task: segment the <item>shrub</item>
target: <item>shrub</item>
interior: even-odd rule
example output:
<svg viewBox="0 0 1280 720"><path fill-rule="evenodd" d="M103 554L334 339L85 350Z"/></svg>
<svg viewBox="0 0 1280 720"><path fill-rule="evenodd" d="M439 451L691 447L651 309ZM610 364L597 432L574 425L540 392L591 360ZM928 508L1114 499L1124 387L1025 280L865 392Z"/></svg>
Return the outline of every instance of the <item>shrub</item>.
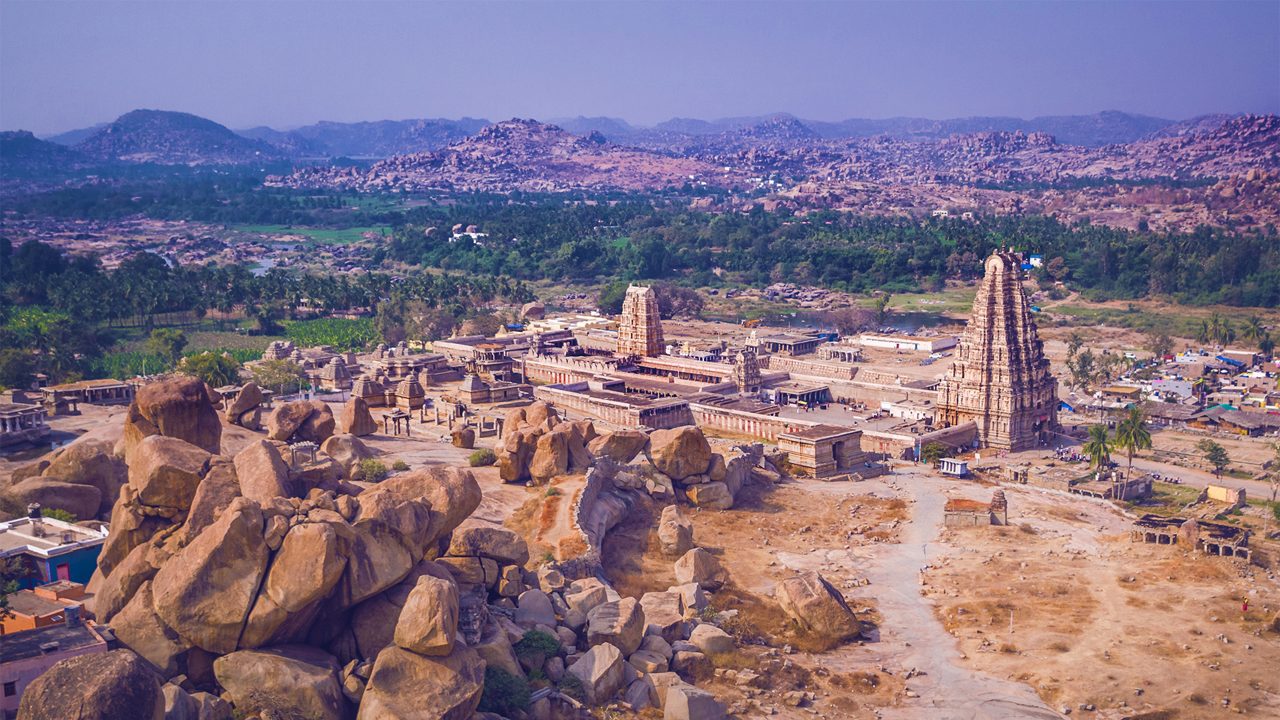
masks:
<svg viewBox="0 0 1280 720"><path fill-rule="evenodd" d="M530 701L530 689L526 679L496 667L486 667L484 686L478 711L494 713L504 716L511 716L528 708Z"/></svg>
<svg viewBox="0 0 1280 720"><path fill-rule="evenodd" d="M361 460L358 465L356 474L364 481L374 483L380 482L388 477L389 472L385 465L380 461L372 459Z"/></svg>
<svg viewBox="0 0 1280 720"><path fill-rule="evenodd" d="M530 658L540 655L545 658L556 655L561 647L558 638L545 632L537 630L530 630L512 647L519 658Z"/></svg>
<svg viewBox="0 0 1280 720"><path fill-rule="evenodd" d="M548 487L544 494L547 498L558 496L562 494L559 488L553 487Z"/></svg>
<svg viewBox="0 0 1280 720"><path fill-rule="evenodd" d="M586 697L585 688L579 678L572 673L566 672L563 676L558 684L558 688L560 692L580 702L585 701Z"/></svg>
<svg viewBox="0 0 1280 720"><path fill-rule="evenodd" d="M410 469L409 465L403 460L396 460L392 465L391 469L396 472L404 472Z"/></svg>
<svg viewBox="0 0 1280 720"><path fill-rule="evenodd" d="M496 454L490 449L486 448L478 449L471 453L468 459L469 465L473 467L488 466L493 465L496 461Z"/></svg>
<svg viewBox="0 0 1280 720"><path fill-rule="evenodd" d="M76 516L66 510L59 508L48 508L41 511L42 516L47 518L59 520L66 522L73 523L77 521Z"/></svg>

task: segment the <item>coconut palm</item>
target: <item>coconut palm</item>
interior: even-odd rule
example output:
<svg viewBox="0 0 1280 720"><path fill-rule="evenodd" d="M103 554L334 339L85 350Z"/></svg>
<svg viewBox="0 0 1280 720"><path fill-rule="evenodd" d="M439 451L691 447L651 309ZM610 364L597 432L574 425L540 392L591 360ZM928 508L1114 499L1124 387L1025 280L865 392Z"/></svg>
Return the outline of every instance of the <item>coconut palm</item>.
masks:
<svg viewBox="0 0 1280 720"><path fill-rule="evenodd" d="M1100 469L1109 463L1112 443L1105 425L1094 425L1089 428L1089 437L1083 448L1084 453L1090 458L1090 466Z"/></svg>
<svg viewBox="0 0 1280 720"><path fill-rule="evenodd" d="M1131 477L1134 452L1152 447L1152 438L1148 428L1144 411L1135 403L1129 409L1127 416L1117 424L1114 442L1115 447L1126 451L1128 458L1128 469Z"/></svg>
<svg viewBox="0 0 1280 720"><path fill-rule="evenodd" d="M1241 333L1241 337L1246 340L1260 340L1265 334L1261 319L1255 314L1246 318Z"/></svg>

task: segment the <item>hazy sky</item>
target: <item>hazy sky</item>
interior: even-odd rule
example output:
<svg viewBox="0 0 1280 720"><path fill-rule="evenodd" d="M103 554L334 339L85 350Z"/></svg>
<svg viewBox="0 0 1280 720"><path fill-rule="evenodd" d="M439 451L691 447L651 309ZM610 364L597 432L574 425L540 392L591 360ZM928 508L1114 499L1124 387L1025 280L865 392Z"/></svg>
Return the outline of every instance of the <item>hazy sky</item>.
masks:
<svg viewBox="0 0 1280 720"><path fill-rule="evenodd" d="M236 128L265 124L284 127L326 120L475 116L490 118L610 115L645 125L674 116L709 118L785 111L807 118L1074 114L1116 109L1180 119L1209 112L1280 112L1280 0L1257 2L770 2L651 3L647 2L214 2L77 2L0 0L0 128L55 132L102 122L139 107L190 111Z"/></svg>

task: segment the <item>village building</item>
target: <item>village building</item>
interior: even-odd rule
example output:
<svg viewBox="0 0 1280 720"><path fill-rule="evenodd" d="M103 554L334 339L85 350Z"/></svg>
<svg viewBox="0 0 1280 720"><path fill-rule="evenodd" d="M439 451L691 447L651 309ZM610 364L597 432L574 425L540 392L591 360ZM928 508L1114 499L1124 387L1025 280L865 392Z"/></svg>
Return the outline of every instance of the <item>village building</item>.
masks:
<svg viewBox="0 0 1280 720"><path fill-rule="evenodd" d="M959 343L958 338L947 336L911 336L862 334L857 341L863 346L875 348L933 353L956 347Z"/></svg>
<svg viewBox="0 0 1280 720"><path fill-rule="evenodd" d="M63 622L5 635L0 644L0 685L4 692L0 696L0 717L16 717L23 693L30 683L60 661L86 654L108 652L108 639L115 640L91 622L83 620L79 604L65 607L63 613L65 617Z"/></svg>
<svg viewBox="0 0 1280 720"><path fill-rule="evenodd" d="M1057 382L1050 372L1021 280L1020 260L1014 253L997 252L986 260L984 278L978 289L970 319L962 336L954 362L938 387L937 424L946 427L971 422L976 423L981 445L1008 450L1022 450L1046 443L1057 426Z"/></svg>
<svg viewBox="0 0 1280 720"><path fill-rule="evenodd" d="M761 338L761 344L766 352L792 357L802 355L813 354L821 345L828 342L828 338L816 334L812 335L802 335L780 334Z"/></svg>
<svg viewBox="0 0 1280 720"><path fill-rule="evenodd" d="M85 594L84 584L68 581L56 581L51 583L17 591L8 596L9 606L6 613L0 614L0 635L7 635L18 632L59 624L65 622L67 607L79 605Z"/></svg>
<svg viewBox="0 0 1280 720"><path fill-rule="evenodd" d="M57 581L68 581L87 584L97 566L97 561L108 532L52 518L40 517L38 505L32 511L31 516L0 522L0 560L14 560L28 566L34 571L33 575L19 581L19 588L28 588Z"/></svg>
<svg viewBox="0 0 1280 720"><path fill-rule="evenodd" d="M82 403L98 405L129 404L133 400L134 387L129 384L115 379L94 379L43 387L41 391L43 404L51 415L61 415L78 412L78 405Z"/></svg>
<svg viewBox="0 0 1280 720"><path fill-rule="evenodd" d="M949 499L944 506L944 527L977 527L995 525L1007 525L1007 501L1001 488L993 492L992 500L988 503L968 499L958 498Z"/></svg>

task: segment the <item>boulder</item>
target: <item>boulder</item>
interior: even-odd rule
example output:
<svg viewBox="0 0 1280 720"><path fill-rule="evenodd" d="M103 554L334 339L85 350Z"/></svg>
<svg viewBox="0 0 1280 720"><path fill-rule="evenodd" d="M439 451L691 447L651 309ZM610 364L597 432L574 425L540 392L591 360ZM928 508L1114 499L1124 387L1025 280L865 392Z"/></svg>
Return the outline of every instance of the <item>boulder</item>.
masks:
<svg viewBox="0 0 1280 720"><path fill-rule="evenodd" d="M142 585L153 578L157 570L148 560L151 547L145 544L133 548L130 552L109 575L96 572L87 589L93 595L86 600L86 607L92 612L99 622L109 622L130 600Z"/></svg>
<svg viewBox="0 0 1280 720"><path fill-rule="evenodd" d="M709 552L702 548L694 548L686 553L675 563L674 572L679 584L695 583L706 590L714 591L720 588L727 579L727 575L717 559Z"/></svg>
<svg viewBox="0 0 1280 720"><path fill-rule="evenodd" d="M504 435L503 444L495 451L500 478L506 482L517 482L529 479L529 465L534 455L541 432L537 430L504 427Z"/></svg>
<svg viewBox="0 0 1280 720"><path fill-rule="evenodd" d="M133 449L146 437L157 434L186 441L212 454L220 453L222 425L215 407L220 401L215 392L199 379L186 376L173 376L167 379L144 385L139 389L127 412L122 436L126 463L132 466Z"/></svg>
<svg viewBox="0 0 1280 720"><path fill-rule="evenodd" d="M695 627L689 637L689 641L698 647L700 651L709 656L713 656L730 653L736 650L736 642L732 636L716 626L706 623L702 623Z"/></svg>
<svg viewBox="0 0 1280 720"><path fill-rule="evenodd" d="M548 595L540 590L530 589L521 593L517 601L516 621L520 626L531 627L538 625L544 625L552 627L556 626L556 617L554 609Z"/></svg>
<svg viewBox="0 0 1280 720"><path fill-rule="evenodd" d="M630 463L645 447L649 440L648 435L641 431L624 429L602 434L589 442L588 449L591 454L598 457L607 457L620 464Z"/></svg>
<svg viewBox="0 0 1280 720"><path fill-rule="evenodd" d="M521 318L527 320L540 320L544 318L546 309L542 302L532 301L524 304L521 308Z"/></svg>
<svg viewBox="0 0 1280 720"><path fill-rule="evenodd" d="M470 720L479 703L483 690L485 664L475 652L464 645L459 645L446 657L425 657L394 646L387 647L379 653L360 704L358 720Z"/></svg>
<svg viewBox="0 0 1280 720"><path fill-rule="evenodd" d="M197 692L190 695L197 706L197 717L201 720L234 720L234 715L233 709L229 703L218 696L205 692Z"/></svg>
<svg viewBox="0 0 1280 720"><path fill-rule="evenodd" d="M646 628L645 615L638 602L633 598L623 598L616 601L603 603L597 606L587 614L587 643L592 646L602 643L612 643L625 655L630 655L638 649Z"/></svg>
<svg viewBox="0 0 1280 720"><path fill-rule="evenodd" d="M456 429L451 432L451 444L455 447L463 449L473 449L475 445L476 434L474 429L468 426L464 426Z"/></svg>
<svg viewBox="0 0 1280 720"><path fill-rule="evenodd" d="M319 445L333 435L336 427L336 422L332 411L327 404L319 400L308 401L313 411L300 424L293 435L295 440L310 441Z"/></svg>
<svg viewBox="0 0 1280 720"><path fill-rule="evenodd" d="M591 648L567 668L567 672L578 678L581 682L587 703L593 705L601 705L609 701L624 685L627 679L622 652L611 643L602 643Z"/></svg>
<svg viewBox="0 0 1280 720"><path fill-rule="evenodd" d="M263 539L263 517L258 505L244 498L237 498L223 513L220 518L160 568L152 584L155 610L164 622L192 644L214 653L227 653L236 649L242 628L255 598L267 564L268 551Z"/></svg>
<svg viewBox="0 0 1280 720"><path fill-rule="evenodd" d="M425 656L447 656L453 651L455 638L458 632L459 610L458 587L453 582L426 575L419 577L400 614L394 633L394 642L399 647Z"/></svg>
<svg viewBox="0 0 1280 720"><path fill-rule="evenodd" d="M144 582L125 607L111 618L111 628L120 644L136 653L151 664L164 677L170 677L179 671L179 657L192 646L163 623L154 611L150 582Z"/></svg>
<svg viewBox="0 0 1280 720"><path fill-rule="evenodd" d="M537 484L547 484L553 477L567 473L570 466L570 454L568 445L569 433L565 432L548 432L541 435L536 441L535 450L529 463L528 471L532 481Z"/></svg>
<svg viewBox="0 0 1280 720"><path fill-rule="evenodd" d="M664 553L673 556L682 556L694 547L694 527L692 521L687 518L676 505L669 505L664 508L661 514L658 527L658 535L661 547Z"/></svg>
<svg viewBox="0 0 1280 720"><path fill-rule="evenodd" d="M234 464L242 496L263 504L269 503L274 498L287 498L293 494L288 465L284 461L275 445L267 440L258 440L249 444L234 457Z"/></svg>
<svg viewBox="0 0 1280 720"><path fill-rule="evenodd" d="M377 452L370 448L355 434L334 434L327 439L320 445L320 452L332 458L342 469L344 475L349 479L352 475L353 471L362 461L376 457Z"/></svg>
<svg viewBox="0 0 1280 720"><path fill-rule="evenodd" d="M362 437L375 434L378 428L377 423L373 418L367 402L361 397L351 397L344 406L341 414L337 422L336 431L341 434L351 435Z"/></svg>
<svg viewBox="0 0 1280 720"><path fill-rule="evenodd" d="M674 592L679 594L686 610L700 611L708 606L709 602L701 587L696 583L686 583L680 585L669 587L667 592Z"/></svg>
<svg viewBox="0 0 1280 720"><path fill-rule="evenodd" d="M115 455L111 444L101 440L81 440L65 447L56 454L41 473L45 478L74 484L91 485L99 490L102 498L98 509L93 516L104 516L110 513L112 506L119 494L120 488L127 480L127 468L121 459ZM20 481L15 471L14 482Z"/></svg>
<svg viewBox="0 0 1280 720"><path fill-rule="evenodd" d="M491 559L472 556L463 557L447 556L439 558L438 562L447 568L456 583L467 588L488 588L496 584L500 578L498 563Z"/></svg>
<svg viewBox="0 0 1280 720"><path fill-rule="evenodd" d="M685 607L680 593L668 591L666 592L646 592L639 601L646 624L646 634L660 637L668 642L674 642L683 636Z"/></svg>
<svg viewBox="0 0 1280 720"><path fill-rule="evenodd" d="M263 590L274 603L287 612L297 612L314 602L326 597L342 577L347 558L340 553L338 532L330 524L310 522L297 525L286 534L267 574Z"/></svg>
<svg viewBox="0 0 1280 720"><path fill-rule="evenodd" d="M185 510L190 507L202 478L208 469L212 456L209 452L182 440L170 437L157 435L145 438L135 447L129 469L129 483L137 493L137 500L144 505Z"/></svg>
<svg viewBox="0 0 1280 720"><path fill-rule="evenodd" d="M710 660L701 651L691 650L675 650L670 667L682 677L692 682L702 681L708 679L713 675L714 667Z"/></svg>
<svg viewBox="0 0 1280 720"><path fill-rule="evenodd" d="M784 612L806 631L824 637L840 640L851 638L860 634L861 626L839 591L816 572L806 571L780 582L776 591L777 600Z"/></svg>
<svg viewBox="0 0 1280 720"><path fill-rule="evenodd" d="M572 589L565 592L564 597L565 602L569 608L586 616L595 608L608 601L608 594L606 586L593 578L589 578L595 582L587 583L578 580Z"/></svg>
<svg viewBox="0 0 1280 720"><path fill-rule="evenodd" d="M198 486L188 511L186 519L179 533L180 544L185 544L214 522L236 497L240 497L240 485L233 462L222 456L216 456L211 459L210 468Z"/></svg>
<svg viewBox="0 0 1280 720"><path fill-rule="evenodd" d="M362 602L352 610L350 624L359 657L372 661L383 648L393 643L395 630L400 614L412 591L416 588L418 579L425 575L447 580L451 579L447 570L435 562L423 561L414 566L406 577L394 586Z"/></svg>
<svg viewBox="0 0 1280 720"><path fill-rule="evenodd" d="M713 453L706 473L711 482L724 482L727 475L727 467L723 455L717 453Z"/></svg>
<svg viewBox="0 0 1280 720"><path fill-rule="evenodd" d="M296 716L317 720L345 720L350 713L339 679L340 666L334 657L314 647L297 645L286 645L260 650L240 650L220 657L214 663L214 674L237 711L243 713L283 713L284 717Z"/></svg>
<svg viewBox="0 0 1280 720"><path fill-rule="evenodd" d="M24 690L17 715L26 720L164 720L165 702L160 680L152 668L136 654L128 650L115 650L110 652L85 654L60 661L30 682Z"/></svg>
<svg viewBox="0 0 1280 720"><path fill-rule="evenodd" d="M177 685L167 682L162 688L165 704L165 720L200 720L200 707L196 700L185 690Z"/></svg>
<svg viewBox="0 0 1280 720"><path fill-rule="evenodd" d="M102 504L102 492L92 485L65 482L43 477L34 477L18 483L6 489L4 493L15 507L23 508L32 503L39 503L42 508L66 510L78 519L90 519L95 518Z"/></svg>
<svg viewBox="0 0 1280 720"><path fill-rule="evenodd" d="M267 426L267 439L284 442L289 441L315 409L309 401L301 401L284 402L278 405L268 417Z"/></svg>
<svg viewBox="0 0 1280 720"><path fill-rule="evenodd" d="M260 407L264 396L259 386L254 381L245 384L235 398L227 406L224 412L224 418L228 423L244 427L251 430L260 430L261 411Z"/></svg>
<svg viewBox="0 0 1280 720"><path fill-rule="evenodd" d="M670 687L667 691L664 707L663 720L724 720L727 716L724 706L709 693L693 686L681 683Z"/></svg>
<svg viewBox="0 0 1280 720"><path fill-rule="evenodd" d="M476 510L481 500L481 491L471 471L464 468L432 466L407 472L399 473L360 494L361 518L377 517L404 502L412 500L426 500L430 506L431 532L422 542L429 544L452 531Z"/></svg>
<svg viewBox="0 0 1280 720"><path fill-rule="evenodd" d="M526 541L513 531L498 527L471 526L458 529L453 535L447 554L455 556L477 556L490 558L504 565L525 565L529 559L529 551Z"/></svg>
<svg viewBox="0 0 1280 720"><path fill-rule="evenodd" d="M658 706L658 698L655 686L646 673L630 684L624 693L624 701L631 710L638 713L646 709Z"/></svg>
<svg viewBox="0 0 1280 720"><path fill-rule="evenodd" d="M470 645L485 662L486 666L501 669L515 676L522 676L524 672L514 651L513 644L508 633L496 623L491 620L484 628L478 641Z"/></svg>
<svg viewBox="0 0 1280 720"><path fill-rule="evenodd" d="M524 408L524 416L523 421L528 425L535 427L541 426L547 422L549 418L556 417L556 411L548 403L539 400L532 403Z"/></svg>
<svg viewBox="0 0 1280 720"><path fill-rule="evenodd" d="M696 474L705 473L711 461L712 451L701 429L693 426L683 426L670 429L656 430L650 434L650 459L657 469L674 480L679 481Z"/></svg>
<svg viewBox="0 0 1280 720"><path fill-rule="evenodd" d="M657 672L665 672L668 668L668 659L656 652L643 650L638 650L628 658L627 662L637 671L645 674Z"/></svg>
<svg viewBox="0 0 1280 720"><path fill-rule="evenodd" d="M708 482L702 484L692 485L685 490L685 494L692 505L710 509L726 510L732 508L734 501L734 497L724 482Z"/></svg>

